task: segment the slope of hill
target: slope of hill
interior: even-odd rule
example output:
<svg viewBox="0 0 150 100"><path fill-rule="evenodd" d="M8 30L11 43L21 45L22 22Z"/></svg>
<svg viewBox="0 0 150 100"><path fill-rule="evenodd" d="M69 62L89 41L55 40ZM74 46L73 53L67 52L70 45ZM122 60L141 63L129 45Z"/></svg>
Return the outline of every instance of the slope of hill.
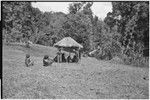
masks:
<svg viewBox="0 0 150 100"><path fill-rule="evenodd" d="M83 58L78 64L74 63L70 64L66 63L53 63L52 66L46 67L43 66L42 63L43 56L46 54L53 58L56 54L56 49L52 47L48 47L37 45L33 45L29 50L22 45L18 44L14 44L9 46L3 45L3 84L2 82L3 88L2 92L3 98L28 99L45 99L43 98L50 99L55 99L53 98L60 99L108 99L106 98L113 99L148 99L149 95L149 89L148 68L144 68L127 66L119 64L113 64L102 61L99 61L93 58ZM35 65L31 67L25 67L24 63L25 55L26 53L30 53L32 58L35 62Z"/></svg>

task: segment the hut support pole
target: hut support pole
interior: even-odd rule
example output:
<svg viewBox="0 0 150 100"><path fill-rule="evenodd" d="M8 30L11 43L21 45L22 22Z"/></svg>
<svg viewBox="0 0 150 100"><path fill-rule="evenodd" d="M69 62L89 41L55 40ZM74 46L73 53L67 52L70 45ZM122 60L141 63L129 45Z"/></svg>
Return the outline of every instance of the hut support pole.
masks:
<svg viewBox="0 0 150 100"><path fill-rule="evenodd" d="M80 59L79 56L79 47L77 51L78 55L78 63Z"/></svg>
<svg viewBox="0 0 150 100"><path fill-rule="evenodd" d="M59 62L59 56L58 54L57 58L58 64Z"/></svg>
<svg viewBox="0 0 150 100"><path fill-rule="evenodd" d="M58 62L62 62L62 54L61 52L59 59L60 57L60 61Z"/></svg>

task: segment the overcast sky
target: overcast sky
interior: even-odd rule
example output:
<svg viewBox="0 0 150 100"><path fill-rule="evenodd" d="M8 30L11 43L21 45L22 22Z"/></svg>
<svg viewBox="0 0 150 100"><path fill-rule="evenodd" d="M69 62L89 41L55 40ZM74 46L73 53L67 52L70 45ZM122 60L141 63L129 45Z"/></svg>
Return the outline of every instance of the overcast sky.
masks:
<svg viewBox="0 0 150 100"><path fill-rule="evenodd" d="M58 12L62 12L66 14L68 13L68 8L70 3L73 3L71 2L35 2L37 3L32 3L32 6L38 8L43 12L48 11ZM92 8L92 10L94 14L95 15L102 19L102 20L106 17L107 13L112 11L112 7L111 2L94 2Z"/></svg>

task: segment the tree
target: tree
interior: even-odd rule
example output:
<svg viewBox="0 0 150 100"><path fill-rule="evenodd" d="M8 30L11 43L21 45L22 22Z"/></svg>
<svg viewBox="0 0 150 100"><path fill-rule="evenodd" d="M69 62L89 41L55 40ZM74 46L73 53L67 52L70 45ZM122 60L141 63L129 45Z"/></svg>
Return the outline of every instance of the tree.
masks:
<svg viewBox="0 0 150 100"><path fill-rule="evenodd" d="M65 23L64 21L63 27L64 33L63 37L65 37L69 36L73 38L79 43L83 44L84 48L85 46L84 50L86 50L90 49L89 45L88 36L89 35L91 30L90 31L91 23L89 17L85 15L81 12L79 12L75 14L71 14L67 15L67 19Z"/></svg>
<svg viewBox="0 0 150 100"><path fill-rule="evenodd" d="M80 11L85 3L86 2L76 2L69 4L69 13L71 14L75 14Z"/></svg>
<svg viewBox="0 0 150 100"><path fill-rule="evenodd" d="M25 38L29 38L29 37L31 34L30 26L31 24L30 19L31 21L31 3L29 2L3 2L2 6L3 16L3 29L7 31L6 33L8 33L7 35L15 41L19 40L17 39Z"/></svg>
<svg viewBox="0 0 150 100"><path fill-rule="evenodd" d="M94 20L93 13L91 9L91 8L93 4L93 2L87 2L85 6L83 8L83 13L89 17L91 21L91 28L90 26L91 30L89 36L90 46L90 50L96 49L95 48L94 38L95 32L95 26L93 25L97 22L93 22L98 20L97 19L99 18L95 17L96 20Z"/></svg>
<svg viewBox="0 0 150 100"><path fill-rule="evenodd" d="M114 27L112 26L116 25L118 26L118 30L117 30L121 35L120 41L122 45L125 49L125 50L124 54L126 51L130 51L142 53L142 49L145 48L147 48L149 44L149 39L147 38L149 35L149 28L148 30L149 22L149 2L144 1L140 2L139 1L137 2L112 2L113 8L113 9L112 13L108 13L107 18L106 16L105 21L110 27ZM131 56L130 54L129 56ZM131 50L128 50L129 49Z"/></svg>

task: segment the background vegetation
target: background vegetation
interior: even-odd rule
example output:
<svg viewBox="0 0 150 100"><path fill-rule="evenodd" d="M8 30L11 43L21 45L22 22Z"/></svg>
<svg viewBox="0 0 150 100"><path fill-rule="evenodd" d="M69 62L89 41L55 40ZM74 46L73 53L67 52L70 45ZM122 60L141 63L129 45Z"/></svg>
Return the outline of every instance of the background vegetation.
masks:
<svg viewBox="0 0 150 100"><path fill-rule="evenodd" d="M148 63L149 49L149 2L147 1L129 2L112 2L112 12L109 12L104 20L99 19L97 16L93 16L93 13L91 9L93 2L74 2L70 4L68 9L70 13L66 14L59 12L53 12L51 11L42 13L38 8L33 8L30 2L2 2L2 13L3 41L10 42L23 42L29 40L36 44L46 45L47 46L51 46L58 41L63 38L69 36L76 40L76 41L84 46L83 52L88 52L93 50L100 46L101 49L96 52L95 57L99 59L111 59L116 56L122 59L127 64L133 64L142 66Z"/></svg>

